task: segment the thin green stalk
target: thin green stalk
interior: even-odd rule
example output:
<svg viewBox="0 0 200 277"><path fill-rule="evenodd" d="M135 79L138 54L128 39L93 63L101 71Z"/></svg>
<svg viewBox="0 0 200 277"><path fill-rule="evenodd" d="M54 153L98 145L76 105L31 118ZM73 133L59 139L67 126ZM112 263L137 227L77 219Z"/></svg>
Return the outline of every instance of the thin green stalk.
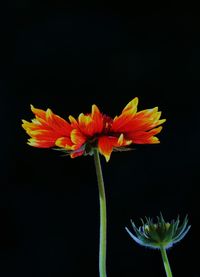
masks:
<svg viewBox="0 0 200 277"><path fill-rule="evenodd" d="M100 207L100 230L99 249L99 271L100 277L106 277L106 230L107 226L106 205L106 200L105 193L104 184L101 166L99 154L98 149L94 149L93 151L94 155L94 159L97 177L99 193Z"/></svg>
<svg viewBox="0 0 200 277"><path fill-rule="evenodd" d="M166 274L167 277L173 277L170 266L166 251L166 249L162 246L160 247L163 263L165 268Z"/></svg>

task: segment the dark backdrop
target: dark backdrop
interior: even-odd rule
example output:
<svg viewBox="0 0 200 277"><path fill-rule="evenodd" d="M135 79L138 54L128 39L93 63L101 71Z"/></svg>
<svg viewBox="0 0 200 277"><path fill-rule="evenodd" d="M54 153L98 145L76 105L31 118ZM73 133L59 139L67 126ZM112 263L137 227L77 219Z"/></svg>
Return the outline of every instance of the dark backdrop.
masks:
<svg viewBox="0 0 200 277"><path fill-rule="evenodd" d="M81 157L73 160L53 150L31 148L26 144L27 136L21 127L21 118L31 120L30 104L43 109L50 107L54 112L67 119L69 114L76 116L82 112L89 112L92 104L96 103L103 112L113 116L120 113L123 107L137 95L139 99L139 109L151 108L157 106L162 110L162 117L168 119L160 136L161 144L155 145L137 146L133 152L113 153L110 162L106 163L102 156L102 163L106 188L108 215L108 276L164 276L164 270L159 252L146 249L135 244L126 233L124 227L129 226L131 217L138 225L140 217L148 216L155 217L161 210L167 221L180 215L181 219L187 214L192 227L186 238L168 252L174 276L200 276L199 259L195 253L199 246L199 196L198 192L199 180L199 104L198 100L200 64L199 39L199 18L191 12L191 7L184 6L184 11L171 13L174 8L151 6L149 2L131 6L128 2L111 4L95 3L85 6L60 2L37 5L32 2L20 1L15 8L9 7L3 31L8 43L3 53L1 89L2 93L1 114L1 156L0 233L0 273L1 277L14 276L28 277L35 276L98 276L98 250L99 212L98 193L93 161L93 157ZM149 12L141 13L144 4ZM179 10L179 4L174 3L175 9Z"/></svg>

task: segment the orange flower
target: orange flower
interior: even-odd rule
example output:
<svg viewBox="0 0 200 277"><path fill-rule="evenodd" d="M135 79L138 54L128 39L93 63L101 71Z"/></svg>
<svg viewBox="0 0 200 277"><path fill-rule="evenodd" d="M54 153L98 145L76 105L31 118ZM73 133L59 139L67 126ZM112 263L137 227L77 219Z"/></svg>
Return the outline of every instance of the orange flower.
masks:
<svg viewBox="0 0 200 277"><path fill-rule="evenodd" d="M28 144L32 146L47 148L56 146L69 152L72 158L86 154L92 154L92 148L97 147L100 153L109 161L111 153L115 149L120 149L131 144L151 144L160 143L156 135L160 132L162 128L160 125L165 122L165 119L160 120L161 112L158 112L158 107L137 112L138 98L135 98L129 102L120 115L115 117L114 119L101 113L96 105L92 105L92 111L88 114L80 114L77 120L73 117L69 115L69 123L55 114L48 108L46 112L42 110L36 109L32 106L32 110L36 117L31 123L23 121L23 127L31 138L29 139Z"/></svg>

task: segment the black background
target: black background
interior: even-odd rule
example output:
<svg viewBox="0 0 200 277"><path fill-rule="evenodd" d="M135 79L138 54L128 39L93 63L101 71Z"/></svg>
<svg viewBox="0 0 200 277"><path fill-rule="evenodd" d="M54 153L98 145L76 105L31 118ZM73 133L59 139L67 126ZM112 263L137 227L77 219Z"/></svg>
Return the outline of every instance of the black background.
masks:
<svg viewBox="0 0 200 277"><path fill-rule="evenodd" d="M1 156L0 231L0 276L98 276L98 254L99 210L98 193L94 166L92 157L81 157L73 160L53 150L32 148L26 144L27 136L21 126L21 118L29 120L33 117L30 110L30 103L41 109L51 108L54 112L67 119L69 114L76 116L82 112L90 112L92 103L96 103L103 112L112 116L119 114L125 105L137 95L139 99L139 110L158 106L167 120L159 137L162 142L158 145L143 145L135 147L135 151L120 153L113 153L110 162L106 163L102 157L102 163L106 189L108 214L108 245L107 266L108 276L165 276L164 270L159 252L146 249L135 244L126 233L124 227L129 226L131 217L138 225L140 217L148 216L155 217L161 210L167 221L180 216L181 220L187 213L192 227L186 238L169 251L169 258L174 276L200 276L197 252L199 248L199 138L199 100L198 102L200 63L199 40L199 19L194 6L175 2L160 6L156 3L142 2L138 4L126 2L105 3L99 2L86 4L61 2L38 4L34 2L19 1L15 7L10 4L7 15L3 20L2 41L6 42L2 57L1 104Z"/></svg>

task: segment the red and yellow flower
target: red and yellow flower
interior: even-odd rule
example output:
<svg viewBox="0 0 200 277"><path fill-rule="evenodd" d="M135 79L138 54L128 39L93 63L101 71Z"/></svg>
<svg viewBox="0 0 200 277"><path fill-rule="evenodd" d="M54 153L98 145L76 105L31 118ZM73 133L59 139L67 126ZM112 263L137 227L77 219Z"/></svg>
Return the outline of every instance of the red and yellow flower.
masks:
<svg viewBox="0 0 200 277"><path fill-rule="evenodd" d="M46 148L57 147L67 151L72 158L86 154L92 154L92 149L97 147L100 153L109 161L113 149L123 148L131 144L152 144L159 143L159 139L155 136L162 130L161 124L165 122L165 119L160 119L161 114L158 110L158 108L148 109L137 112L138 98L136 97L126 105L121 114L115 117L114 119L100 112L100 111L96 105L92 105L91 113L85 114L81 113L76 120L73 116L69 116L69 122L55 114L49 109L45 110L37 109L31 105L31 109L35 116L31 123L24 120L22 126L31 138L27 141L29 145L40 148Z"/></svg>

